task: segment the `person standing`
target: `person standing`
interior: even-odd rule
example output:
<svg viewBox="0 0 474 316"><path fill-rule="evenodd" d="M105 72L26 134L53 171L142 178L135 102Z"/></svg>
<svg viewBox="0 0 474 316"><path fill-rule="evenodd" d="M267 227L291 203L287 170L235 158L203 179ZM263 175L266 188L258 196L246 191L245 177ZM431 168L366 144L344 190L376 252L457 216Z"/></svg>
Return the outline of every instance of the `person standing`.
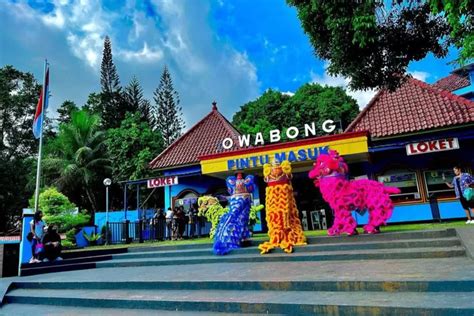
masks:
<svg viewBox="0 0 474 316"><path fill-rule="evenodd" d="M197 212L193 203L191 206L188 213L188 219L189 219L188 223L190 228L189 229L189 236L190 238L194 238L195 232L196 218Z"/></svg>
<svg viewBox="0 0 474 316"><path fill-rule="evenodd" d="M172 230L172 235L171 239L174 240L178 240L179 228L179 210L176 206L173 212L172 227L171 232Z"/></svg>
<svg viewBox="0 0 474 316"><path fill-rule="evenodd" d="M186 227L186 217L183 206L180 206L178 209L178 239L181 240L183 239L184 232Z"/></svg>
<svg viewBox="0 0 474 316"><path fill-rule="evenodd" d="M165 239L166 223L166 217L164 213L163 209L160 208L158 212L158 215L156 220L156 224L158 232L158 239L162 241Z"/></svg>
<svg viewBox="0 0 474 316"><path fill-rule="evenodd" d="M173 210L169 207L166 213L166 217L165 215L166 221L167 232L167 237L170 241L172 238L172 226L174 214Z"/></svg>
<svg viewBox="0 0 474 316"><path fill-rule="evenodd" d="M463 196L464 190L470 187L474 182L472 176L468 173L462 172L462 168L457 164L453 169L455 176L451 183L446 182L446 185L451 188L454 188L456 196L459 200L461 204L467 215L467 219L466 224L474 224L474 220L473 220L471 215L471 211L474 207L474 198L469 201Z"/></svg>
<svg viewBox="0 0 474 316"><path fill-rule="evenodd" d="M32 235L32 258L30 259L30 263L36 263L41 262L36 252L37 245L41 244L41 241L43 237L44 233L44 228L46 224L42 219L43 215L42 211L38 210L39 211L36 211L33 218L30 222L30 235Z"/></svg>

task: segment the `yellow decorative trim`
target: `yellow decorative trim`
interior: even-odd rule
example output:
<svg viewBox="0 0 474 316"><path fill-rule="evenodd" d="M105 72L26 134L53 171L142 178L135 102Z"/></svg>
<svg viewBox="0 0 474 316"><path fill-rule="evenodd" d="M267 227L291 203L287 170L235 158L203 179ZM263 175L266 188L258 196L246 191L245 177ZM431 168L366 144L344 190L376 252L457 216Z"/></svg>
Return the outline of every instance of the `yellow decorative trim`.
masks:
<svg viewBox="0 0 474 316"><path fill-rule="evenodd" d="M286 159L282 160L288 160L291 153L298 158L303 156L303 151L306 155L308 159L298 159L291 163L295 165L313 160L309 158L308 150L314 155L314 150L316 149L328 147L330 149L336 150L342 155L350 155L355 154L368 153L368 145L366 136L362 136L352 138L325 142L326 143L320 143L316 142L312 145L308 144L298 146L272 150L265 152L247 152L242 155L238 155L228 156L205 160L201 160L201 164L202 174L210 174L222 172L226 172L231 170L254 169L260 169L266 161L262 164L260 161L260 156L264 161L268 154L268 164L275 158L275 154L281 155L283 152ZM229 161L236 161L241 159L252 158L257 157L255 165L254 160L249 162L249 167L239 168L238 164L229 170Z"/></svg>

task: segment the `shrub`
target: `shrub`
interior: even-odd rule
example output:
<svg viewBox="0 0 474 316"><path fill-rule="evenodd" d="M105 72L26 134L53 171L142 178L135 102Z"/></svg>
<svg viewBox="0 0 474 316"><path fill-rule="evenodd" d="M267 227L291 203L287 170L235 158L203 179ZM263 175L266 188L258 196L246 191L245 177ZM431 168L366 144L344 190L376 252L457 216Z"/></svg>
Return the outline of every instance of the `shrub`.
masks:
<svg viewBox="0 0 474 316"><path fill-rule="evenodd" d="M61 242L62 247L65 248L75 248L76 246L75 244L67 240L65 240Z"/></svg>
<svg viewBox="0 0 474 316"><path fill-rule="evenodd" d="M257 215L258 212L264 209L264 205L260 205L256 206L251 206L249 216L249 228L252 232L253 228L253 227L256 223L260 223L260 221Z"/></svg>
<svg viewBox="0 0 474 316"><path fill-rule="evenodd" d="M39 196L39 209L43 211L45 222L49 225L57 225L59 232L65 232L77 227L82 227L90 221L90 216L82 212L77 211L77 207L74 203L70 202L68 198L53 187L50 187L43 191ZM34 207L34 196L30 200L30 207Z"/></svg>
<svg viewBox="0 0 474 316"><path fill-rule="evenodd" d="M39 196L39 209L43 211L44 215L48 216L52 216L59 215L65 212L72 212L76 209L76 205L70 201L65 195L61 193L54 187L50 187L41 192ZM30 207L34 207L34 195L29 201Z"/></svg>
<svg viewBox="0 0 474 316"><path fill-rule="evenodd" d="M66 233L66 241L67 241L74 245L76 244L76 239L75 235L77 234L77 229L73 228L71 229L69 229Z"/></svg>
<svg viewBox="0 0 474 316"><path fill-rule="evenodd" d="M89 235L83 231L83 235L85 238L89 243L89 245L96 245L98 240L102 238L101 234L91 233L91 235Z"/></svg>

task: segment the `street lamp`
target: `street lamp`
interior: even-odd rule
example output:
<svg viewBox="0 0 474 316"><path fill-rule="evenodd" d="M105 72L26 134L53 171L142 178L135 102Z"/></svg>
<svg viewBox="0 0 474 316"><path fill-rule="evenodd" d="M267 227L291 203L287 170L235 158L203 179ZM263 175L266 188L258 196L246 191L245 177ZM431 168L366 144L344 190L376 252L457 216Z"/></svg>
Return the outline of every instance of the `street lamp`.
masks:
<svg viewBox="0 0 474 316"><path fill-rule="evenodd" d="M109 209L109 187L112 183L112 180L109 178L107 178L103 180L103 183L106 188L106 244L110 243L109 242L109 229L108 225L109 221L108 215Z"/></svg>

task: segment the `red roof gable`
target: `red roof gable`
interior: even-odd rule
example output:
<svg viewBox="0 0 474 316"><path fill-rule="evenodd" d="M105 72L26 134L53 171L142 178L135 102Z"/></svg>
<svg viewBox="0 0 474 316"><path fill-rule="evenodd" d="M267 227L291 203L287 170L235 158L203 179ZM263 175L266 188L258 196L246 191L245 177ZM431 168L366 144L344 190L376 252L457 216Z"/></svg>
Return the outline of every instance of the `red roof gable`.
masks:
<svg viewBox="0 0 474 316"><path fill-rule="evenodd" d="M469 77L467 72L463 74L454 73L446 77L439 80L433 84L433 87L449 91L454 91L470 85L470 82Z"/></svg>
<svg viewBox="0 0 474 316"><path fill-rule="evenodd" d="M199 163L198 157L203 155L226 152L236 149L235 144L238 144L238 137L240 134L233 126L217 109L214 101L212 111L190 129L167 148L163 152L150 162L149 167L153 169L164 169L178 166L195 164ZM229 137L234 140L234 147L226 150L222 148L222 141Z"/></svg>
<svg viewBox="0 0 474 316"><path fill-rule="evenodd" d="M379 91L364 109L349 126L346 130L347 132L362 131L367 130L372 136L381 137L402 134L425 130L474 122L474 102L455 95L447 91L437 89L421 81L411 78L395 91L391 92L384 90Z"/></svg>

